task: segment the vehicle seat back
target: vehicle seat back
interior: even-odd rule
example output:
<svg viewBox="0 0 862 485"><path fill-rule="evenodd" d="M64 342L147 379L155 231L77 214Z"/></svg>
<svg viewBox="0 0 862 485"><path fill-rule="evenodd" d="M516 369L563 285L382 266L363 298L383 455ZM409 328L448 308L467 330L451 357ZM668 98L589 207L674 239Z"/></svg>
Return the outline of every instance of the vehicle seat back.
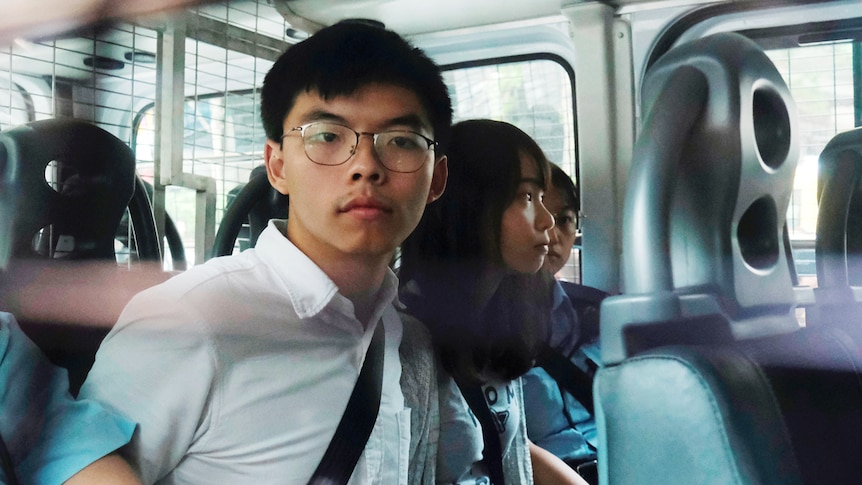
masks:
<svg viewBox="0 0 862 485"><path fill-rule="evenodd" d="M817 278L818 284L814 291L816 304L806 311L809 325L844 325L849 331L862 329L862 250L862 127L835 135L826 146L818 160L818 212L815 247Z"/></svg>
<svg viewBox="0 0 862 485"><path fill-rule="evenodd" d="M862 474L862 466L851 443L862 434L862 389L858 357L851 351L860 344L846 333L801 328L795 317L795 297L785 244L785 220L798 153L795 105L779 73L757 45L738 34L718 34L673 48L647 72L642 98L645 121L636 143L623 216L623 293L604 300L601 310L601 337L604 367L598 371L595 384L597 423L600 437L599 464L602 483L739 484L855 483Z"/></svg>
<svg viewBox="0 0 862 485"><path fill-rule="evenodd" d="M289 197L276 191L269 182L266 171L265 166L261 165L252 170L249 177L249 182L240 187L234 198L230 203L220 223L215 239L210 257L226 256L232 253L238 237L245 235L248 239L248 247L241 247L242 250L255 246L260 233L266 228L269 220L274 218L281 219L287 218L289 202ZM248 225L247 234L240 234L245 229L244 225Z"/></svg>
<svg viewBox="0 0 862 485"><path fill-rule="evenodd" d="M12 169L8 183L16 186L21 203L18 209L17 220L12 242L13 258L113 259L115 232L135 190L135 157L127 145L109 133L89 123L67 119L52 119L30 123L0 133L0 145Z"/></svg>

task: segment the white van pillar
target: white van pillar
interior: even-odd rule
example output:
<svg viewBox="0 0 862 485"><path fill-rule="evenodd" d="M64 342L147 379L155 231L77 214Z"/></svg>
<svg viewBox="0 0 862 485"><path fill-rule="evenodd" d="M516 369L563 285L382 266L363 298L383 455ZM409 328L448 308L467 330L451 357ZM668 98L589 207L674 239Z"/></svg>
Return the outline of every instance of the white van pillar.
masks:
<svg viewBox="0 0 862 485"><path fill-rule="evenodd" d="M184 146L185 64L186 23L183 18L169 21L159 32L157 56L159 66L155 104L156 122L156 147L155 168L157 175L154 187L154 213L159 234L164 234L165 208L165 187L170 185L188 188L196 191L194 262L198 264L203 262L213 245L215 236L216 180L210 177L184 172L183 161Z"/></svg>
<svg viewBox="0 0 862 485"><path fill-rule="evenodd" d="M627 175L630 166L634 135L634 102L630 28L624 20L614 18L614 7L596 2L588 2L565 7L561 10L571 23L571 35L575 49L575 71L580 170L582 242L583 251L582 266L582 283L614 293L620 291L621 222ZM603 221L599 225L592 221Z"/></svg>

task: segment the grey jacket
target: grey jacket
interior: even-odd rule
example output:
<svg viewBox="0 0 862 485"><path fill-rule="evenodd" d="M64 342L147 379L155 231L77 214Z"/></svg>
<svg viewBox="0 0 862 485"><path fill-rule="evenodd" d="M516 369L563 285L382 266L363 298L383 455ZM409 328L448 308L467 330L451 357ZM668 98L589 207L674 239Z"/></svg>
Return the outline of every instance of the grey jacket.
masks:
<svg viewBox="0 0 862 485"><path fill-rule="evenodd" d="M435 360L428 331L421 322L407 314L400 312L403 325L403 336L399 351L402 365L402 372L400 381L406 407L411 408L411 434L408 484L413 485L433 485L435 481L436 461L439 432L439 408Z"/></svg>

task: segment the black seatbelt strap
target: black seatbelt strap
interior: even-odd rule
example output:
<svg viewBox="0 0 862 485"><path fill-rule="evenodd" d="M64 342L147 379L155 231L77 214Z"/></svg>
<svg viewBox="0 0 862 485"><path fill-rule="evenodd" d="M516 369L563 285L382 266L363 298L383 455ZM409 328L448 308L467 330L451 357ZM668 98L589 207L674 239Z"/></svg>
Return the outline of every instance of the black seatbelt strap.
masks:
<svg viewBox="0 0 862 485"><path fill-rule="evenodd" d="M480 385L464 383L461 379L455 378L456 383L470 408L480 423L482 428L484 446L483 453L483 461L487 467L491 485L504 485L504 477L502 461L502 449L499 434L495 420L484 396L483 390Z"/></svg>
<svg viewBox="0 0 862 485"><path fill-rule="evenodd" d="M309 482L310 485L343 485L347 483L367 442L377 418L381 399L384 361L385 335L382 320L378 322L367 352L366 357L344 413L324 455Z"/></svg>
<svg viewBox="0 0 862 485"><path fill-rule="evenodd" d="M561 388L568 392L583 405L590 414L594 416L594 410L592 384L593 380L591 376L558 351L546 345L537 359L537 364L546 370L549 375L554 379Z"/></svg>

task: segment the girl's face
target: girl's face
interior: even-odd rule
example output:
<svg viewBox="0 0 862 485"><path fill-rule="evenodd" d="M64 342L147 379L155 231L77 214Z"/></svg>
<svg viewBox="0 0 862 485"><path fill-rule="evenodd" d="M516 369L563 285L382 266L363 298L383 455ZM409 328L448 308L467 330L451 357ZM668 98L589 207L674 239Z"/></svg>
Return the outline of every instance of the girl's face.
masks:
<svg viewBox="0 0 862 485"><path fill-rule="evenodd" d="M548 254L544 262L543 269L555 275L563 267L570 256L576 238L577 216L573 209L565 205L562 193L558 188L551 186L544 199L545 206L555 217L555 226L549 231L550 241Z"/></svg>
<svg viewBox="0 0 862 485"><path fill-rule="evenodd" d="M522 153L520 157L521 175L520 183L516 197L503 212L501 228L500 244L503 261L510 269L522 273L535 273L541 268L549 248L549 231L554 225L553 217L543 204L543 190L539 171L534 160Z"/></svg>

